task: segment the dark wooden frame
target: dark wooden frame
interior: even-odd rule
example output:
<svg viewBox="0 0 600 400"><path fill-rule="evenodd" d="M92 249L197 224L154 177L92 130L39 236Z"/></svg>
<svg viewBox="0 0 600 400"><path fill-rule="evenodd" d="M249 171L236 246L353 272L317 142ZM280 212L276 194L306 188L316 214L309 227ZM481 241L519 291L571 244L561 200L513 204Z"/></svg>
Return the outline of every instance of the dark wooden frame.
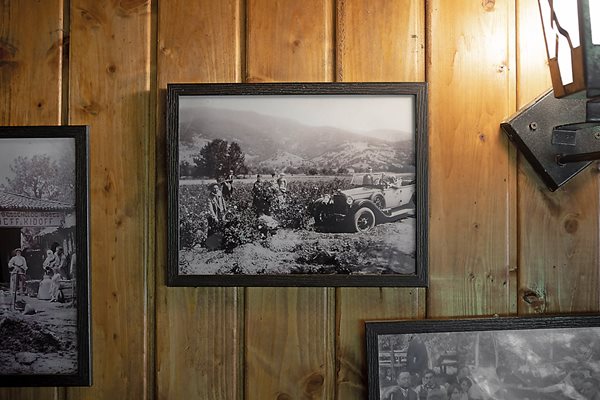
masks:
<svg viewBox="0 0 600 400"><path fill-rule="evenodd" d="M485 331L530 330L540 329L583 328L600 327L600 314L582 314L580 315L571 315L515 317L472 318L464 319L416 320L386 321L369 321L365 322L366 336L366 345L368 376L368 400L380 400L379 363L379 355L378 338L382 335L409 335L429 333L443 333L450 332L455 333Z"/></svg>
<svg viewBox="0 0 600 400"><path fill-rule="evenodd" d="M76 295L77 299L77 333L78 349L77 359L78 371L73 374L20 374L0 375L0 386L88 386L92 385L91 332L90 253L89 242L89 126L22 126L20 127L0 127L0 146L3 139L32 139L72 138L75 142L75 210L76 222L75 237L77 253Z"/></svg>
<svg viewBox="0 0 600 400"><path fill-rule="evenodd" d="M245 84L227 83L225 84L169 84L167 90L167 141L168 235L167 286L412 286L428 286L428 151L427 118L427 83L279 83ZM416 226L416 273L409 275L327 275L323 274L305 275L296 274L280 275L185 275L179 274L178 264L179 244L179 212L178 208L179 164L179 134L178 130L179 112L179 98L183 96L233 96L255 95L288 95L292 96L315 95L335 95L346 96L361 95L382 96L387 95L414 96L415 142L417 195Z"/></svg>

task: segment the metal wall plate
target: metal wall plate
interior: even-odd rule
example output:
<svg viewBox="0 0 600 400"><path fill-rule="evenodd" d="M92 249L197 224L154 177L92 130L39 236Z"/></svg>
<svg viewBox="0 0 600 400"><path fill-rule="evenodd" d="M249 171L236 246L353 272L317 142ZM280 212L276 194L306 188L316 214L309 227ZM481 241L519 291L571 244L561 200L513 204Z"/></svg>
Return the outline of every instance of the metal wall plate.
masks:
<svg viewBox="0 0 600 400"><path fill-rule="evenodd" d="M578 133L575 138L558 137L552 133L555 127L573 123L581 123L586 121L586 98L568 98L556 99L551 89L509 119L501 124L502 129L511 141L515 144L550 190L555 191L592 162L588 161L578 162L561 165L556 161L557 155L562 154L587 153L594 151L600 151L600 140L591 135L582 134Z"/></svg>

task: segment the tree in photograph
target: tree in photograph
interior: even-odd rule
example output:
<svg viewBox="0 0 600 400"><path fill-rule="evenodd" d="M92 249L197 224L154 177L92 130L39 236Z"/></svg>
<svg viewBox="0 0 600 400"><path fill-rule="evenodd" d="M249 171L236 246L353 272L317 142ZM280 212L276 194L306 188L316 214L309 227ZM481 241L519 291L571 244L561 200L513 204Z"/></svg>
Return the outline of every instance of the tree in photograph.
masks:
<svg viewBox="0 0 600 400"><path fill-rule="evenodd" d="M20 156L16 157L10 166L10 171L14 173L14 177L6 177L6 183L0 185L0 189L27 196L38 199L53 200L68 203L74 203L74 161L67 158L62 159L58 162L45 155L34 155L30 157Z"/></svg>
<svg viewBox="0 0 600 400"><path fill-rule="evenodd" d="M234 175L247 171L245 164L245 156L238 143L234 142L230 144L226 141L221 139L214 139L203 147L200 152L193 160L195 167L195 177L206 176L216 178L224 177L228 175L232 170Z"/></svg>

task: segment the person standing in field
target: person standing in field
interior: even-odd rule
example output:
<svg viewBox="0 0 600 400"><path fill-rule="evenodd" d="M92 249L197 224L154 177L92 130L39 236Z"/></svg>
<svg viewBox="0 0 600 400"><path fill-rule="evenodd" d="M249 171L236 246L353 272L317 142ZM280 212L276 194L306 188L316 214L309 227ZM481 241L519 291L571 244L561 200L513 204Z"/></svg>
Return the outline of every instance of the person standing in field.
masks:
<svg viewBox="0 0 600 400"><path fill-rule="evenodd" d="M16 293L20 285L20 294L25 295L25 290L26 272L28 268L27 263L25 259L22 255L22 249L17 247L14 251L14 256L9 260L8 267L10 272L11 278L11 292Z"/></svg>

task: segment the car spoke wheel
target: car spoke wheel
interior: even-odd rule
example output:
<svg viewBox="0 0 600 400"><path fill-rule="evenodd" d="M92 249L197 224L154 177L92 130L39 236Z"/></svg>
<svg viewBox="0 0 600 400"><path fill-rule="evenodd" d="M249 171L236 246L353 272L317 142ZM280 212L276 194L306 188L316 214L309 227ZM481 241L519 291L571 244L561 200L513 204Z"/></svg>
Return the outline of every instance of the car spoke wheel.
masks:
<svg viewBox="0 0 600 400"><path fill-rule="evenodd" d="M373 198L373 202L378 208L382 210L384 209L386 205L384 197L380 195L378 195Z"/></svg>
<svg viewBox="0 0 600 400"><path fill-rule="evenodd" d="M323 210L319 209L313 214L315 221L315 223L318 224L323 224L325 220L325 213Z"/></svg>
<svg viewBox="0 0 600 400"><path fill-rule="evenodd" d="M368 231L375 226L375 216L373 212L369 208L363 207L356 212L354 216L354 227L355 231L360 232Z"/></svg>

